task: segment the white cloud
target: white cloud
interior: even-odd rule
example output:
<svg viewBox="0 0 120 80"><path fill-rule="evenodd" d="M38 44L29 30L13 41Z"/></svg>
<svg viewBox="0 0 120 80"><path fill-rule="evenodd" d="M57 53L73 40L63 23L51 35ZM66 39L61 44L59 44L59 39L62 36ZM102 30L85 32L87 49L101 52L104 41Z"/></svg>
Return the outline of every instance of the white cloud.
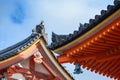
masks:
<svg viewBox="0 0 120 80"><path fill-rule="evenodd" d="M52 1L46 0L40 0L42 1L37 0L35 1L31 1L27 3L29 3L31 7L31 11L32 15L30 15L32 20L32 18L37 22L41 21L39 20L41 19L45 20L45 23L47 27L52 27L48 29L46 28L48 31L54 31L58 33L68 33L73 31L74 30L78 28L78 26L79 22L83 23L88 22L90 18L95 18L93 17L97 14L100 14L101 9L106 9L106 6L108 5L104 6L98 6L98 7L96 6L94 7L95 4L99 4L97 3L98 1L93 0L87 1L89 0L80 0L82 1L76 0L62 0L58 1L50 0ZM102 0L100 1L98 2L100 3L104 3L101 5L107 4L109 4L103 0ZM63 29L62 32L59 30L63 28L62 27L67 27ZM91 2L93 3L90 3Z"/></svg>

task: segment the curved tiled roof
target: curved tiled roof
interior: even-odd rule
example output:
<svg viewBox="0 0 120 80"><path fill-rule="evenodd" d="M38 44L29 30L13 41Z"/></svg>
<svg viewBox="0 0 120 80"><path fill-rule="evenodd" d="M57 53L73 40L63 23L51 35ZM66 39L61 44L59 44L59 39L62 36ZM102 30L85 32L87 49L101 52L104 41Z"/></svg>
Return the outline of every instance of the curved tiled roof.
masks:
<svg viewBox="0 0 120 80"><path fill-rule="evenodd" d="M16 44L5 49L0 51L0 61L4 60L8 58L18 54L20 52L27 48L35 41L40 37L40 34L33 34L29 36L29 37L22 41Z"/></svg>
<svg viewBox="0 0 120 80"><path fill-rule="evenodd" d="M52 64L52 68L56 70L55 71L59 72L59 74L63 77L65 77L62 79L66 79L73 80L73 77L68 73L67 72L60 64L59 62L58 64L58 62L53 54L53 53L50 49L47 48L46 44L45 46L44 43L47 43L46 42L46 38L45 40L46 35L44 27L45 26L41 23L40 25L37 25L35 31L33 28L32 33L29 37L28 37L22 41L17 43L18 44L15 44L7 48L0 51L0 61L2 65L2 61L7 60L9 58L11 58L18 55L24 50L25 50L35 43L38 39L38 42L40 38L43 37L44 42L43 44L42 47L44 45L44 46L45 47L43 48L44 47L41 48L40 53L43 53L44 54L44 58L48 58L45 60L48 61L49 64L51 64L50 67ZM10 64L6 66L5 64L1 66L5 66L3 67L0 66L0 70L9 66L14 63L8 63ZM44 49L44 48L48 50L46 51L48 52L51 54L47 54L44 50Z"/></svg>
<svg viewBox="0 0 120 80"><path fill-rule="evenodd" d="M42 33L42 29L44 26L42 23L41 24L36 26L36 30L33 30L33 33L27 38L22 41L17 43L17 44L11 46L5 49L0 51L0 61L4 60L11 57L16 55L20 53L22 51L31 46L36 40L40 38Z"/></svg>
<svg viewBox="0 0 120 80"><path fill-rule="evenodd" d="M52 33L52 42L50 46L48 47L52 50L53 50L65 45L66 44L74 40L85 33L91 29L104 20L111 15L116 11L119 9L120 9L120 0L115 0L114 3L114 5L109 5L107 6L107 10L101 10L101 15L95 15L95 19L89 19L89 23L81 24L80 25L79 30L78 31L74 31L73 34L63 35L58 35L54 33Z"/></svg>

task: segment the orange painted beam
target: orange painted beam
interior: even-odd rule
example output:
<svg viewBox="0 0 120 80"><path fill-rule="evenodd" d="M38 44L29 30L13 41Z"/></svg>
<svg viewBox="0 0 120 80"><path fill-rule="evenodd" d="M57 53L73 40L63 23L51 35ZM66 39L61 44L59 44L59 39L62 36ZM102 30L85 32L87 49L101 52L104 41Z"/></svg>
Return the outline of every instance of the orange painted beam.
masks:
<svg viewBox="0 0 120 80"><path fill-rule="evenodd" d="M40 72L34 71L32 71L32 74L30 69L28 69L17 66L13 66L15 67L10 67L9 69L11 73L12 74L16 73L20 73L24 75L24 77L28 79L28 78L26 77L31 76L31 80L33 76L35 76L40 79L42 78L47 80L53 78L53 76L45 74ZM28 72L29 72L29 73L28 74ZM46 76L47 76L47 77L46 78Z"/></svg>
<svg viewBox="0 0 120 80"><path fill-rule="evenodd" d="M120 80L120 72L119 72L115 75L115 79L116 79Z"/></svg>
<svg viewBox="0 0 120 80"><path fill-rule="evenodd" d="M101 74L104 73L100 70L105 66L103 65L107 63L105 62L100 62L102 63L96 70L100 71L97 73Z"/></svg>
<svg viewBox="0 0 120 80"><path fill-rule="evenodd" d="M95 59L95 56L88 56L90 55L86 56L74 56L74 55L69 57L66 55L61 55L63 56L58 56L58 60L60 63L64 63L76 61L76 60L81 61L93 59Z"/></svg>
<svg viewBox="0 0 120 80"><path fill-rule="evenodd" d="M66 63L71 62L71 63L76 59L65 56L58 56L57 58L59 63Z"/></svg>
<svg viewBox="0 0 120 80"><path fill-rule="evenodd" d="M91 71L94 72L92 71L97 71L98 72L95 68L100 64L97 62L96 61L92 67L91 65Z"/></svg>
<svg viewBox="0 0 120 80"><path fill-rule="evenodd" d="M51 80L54 78L52 75L48 75L43 73L37 72L33 73L35 74L35 77L36 75L38 79Z"/></svg>
<svg viewBox="0 0 120 80"><path fill-rule="evenodd" d="M111 73L111 75L113 75L117 76L117 73L120 73L120 63L118 63L118 66L114 68L114 69Z"/></svg>
<svg viewBox="0 0 120 80"><path fill-rule="evenodd" d="M98 62L110 61L111 60L120 58L120 57L119 53L115 54L111 54L107 55L106 53L98 53L100 54L86 55L73 55L75 54L71 55L67 56L67 55L58 56L58 60L60 63L64 63L71 62L78 60L81 61L88 60L92 59L97 61ZM119 52L120 50L116 51Z"/></svg>
<svg viewBox="0 0 120 80"><path fill-rule="evenodd" d="M97 73L101 71L98 69L102 68L100 67L104 65L104 62L100 62L100 64L98 61L99 65L95 68L95 73Z"/></svg>
<svg viewBox="0 0 120 80"><path fill-rule="evenodd" d="M120 64L117 63L120 63L120 60L118 58L117 61L115 64L110 70L111 73L110 76L111 77L113 78L114 76L113 71L118 67L119 67ZM112 76L112 74L113 74L113 75Z"/></svg>
<svg viewBox="0 0 120 80"><path fill-rule="evenodd" d="M108 35L111 37L110 39L120 40L120 36L119 38L120 35L115 35L112 33Z"/></svg>
<svg viewBox="0 0 120 80"><path fill-rule="evenodd" d="M92 36L93 36L85 40L82 43L80 43L72 47L73 48L67 49L67 50L63 51L63 53L69 53L74 51L80 48L80 47L83 47L83 50L86 49L87 46L87 43L90 43L91 41L94 40L94 42L93 43L96 44L96 42L97 42L97 44L101 45L102 47L106 47L108 49L109 47L113 47L113 45L105 44L103 43L104 46L102 46L101 44L99 44L99 42L96 41L100 40L99 37L101 35L101 39L102 37L107 35L107 36L111 36L112 38L109 38L109 41L110 39L114 39L115 38L116 39L117 38L117 40L120 39L118 36L116 37L116 35L113 36L110 33L113 33L113 32L116 33L116 31L113 31L113 30L116 30L118 26L115 26L116 25L116 23L120 23L119 20L120 20L120 18L118 18L108 25L104 29L98 32L99 32ZM103 38L106 39L106 37ZM93 44L90 44L90 45L93 45ZM86 47L83 46L86 45ZM96 48L96 45L95 45L95 48ZM120 29L119 27L118 29ZM106 33L104 34L104 32ZM114 27L113 26L114 26ZM112 30L112 31L111 30ZM111 42L112 43L112 42ZM114 43L113 43L114 44ZM109 46L108 45L109 45ZM98 46L97 46L98 47ZM100 48L101 49L101 48Z"/></svg>
<svg viewBox="0 0 120 80"><path fill-rule="evenodd" d="M77 55L79 54L75 55L72 55L70 56L77 60L83 60L93 59L97 61L98 62L107 61L120 58L120 55L119 54L120 50L116 51L118 50L114 51L113 52L112 54L110 53L105 52L107 53L100 53L87 55L82 56L84 55ZM62 56L61 55L61 57L62 57ZM83 59L83 58L84 58L85 59Z"/></svg>
<svg viewBox="0 0 120 80"><path fill-rule="evenodd" d="M119 59L120 58L120 54L118 53L119 54L114 54L103 56L99 57L98 55L96 58L98 62L106 61L110 61L114 59Z"/></svg>
<svg viewBox="0 0 120 80"><path fill-rule="evenodd" d="M108 48L117 46L120 41L115 39L108 38L108 40L106 39L107 37L103 38L101 38L98 42L97 40L97 44L101 44L106 47Z"/></svg>
<svg viewBox="0 0 120 80"><path fill-rule="evenodd" d="M96 53L100 52L98 53L106 51L106 49L109 50L109 48L118 46L118 42L116 43L112 43L108 41L106 42L108 43L98 42L94 42L97 44L93 44L87 47L86 46L86 50L84 47L84 49L79 51L78 53L77 50L75 54L86 53L90 53L88 54L92 53L91 54L98 52ZM119 40L119 42L120 42L120 41ZM107 45L109 46L106 46ZM102 46L102 47L101 48L101 46Z"/></svg>
<svg viewBox="0 0 120 80"><path fill-rule="evenodd" d="M35 64L34 60L35 56L32 55L29 60L29 68L31 72L34 72L35 70Z"/></svg>
<svg viewBox="0 0 120 80"><path fill-rule="evenodd" d="M120 42L119 39L118 37L118 39L114 38L111 37L109 33L109 35L106 35L101 38L102 41L102 39L108 41L106 42L118 43Z"/></svg>
<svg viewBox="0 0 120 80"><path fill-rule="evenodd" d="M117 36L120 36L120 34L117 33L120 31L120 29L118 28L120 28L120 27L115 29L113 31L111 28L109 33L117 37L118 39L119 37ZM110 36L110 35L109 34L109 36Z"/></svg>
<svg viewBox="0 0 120 80"><path fill-rule="evenodd" d="M110 62L106 61L104 63L100 68L98 73L101 74L105 73L103 71L106 67L106 65L107 67L109 63Z"/></svg>
<svg viewBox="0 0 120 80"><path fill-rule="evenodd" d="M104 52L106 48L101 47L103 48L100 47L102 46L96 47L98 46L94 47L94 43L93 45L91 45L84 50L81 51L81 53L91 54L96 53L100 52L98 53L100 53ZM75 53L78 54L80 53Z"/></svg>
<svg viewBox="0 0 120 80"><path fill-rule="evenodd" d="M118 60L114 60L109 62L112 62L106 67L107 68L103 70L105 71L102 72L104 72L103 75L105 75L110 76L110 72L111 74L110 70L115 64L117 61Z"/></svg>
<svg viewBox="0 0 120 80"><path fill-rule="evenodd" d="M85 63L82 63L84 69L85 68L87 67L88 69L87 65L90 65L92 61L93 60L88 60L84 61L81 61Z"/></svg>
<svg viewBox="0 0 120 80"><path fill-rule="evenodd" d="M73 56L72 58L76 58L76 60L83 61L94 59L95 59L95 56L90 55L92 56L86 55L88 56L76 56L78 57Z"/></svg>
<svg viewBox="0 0 120 80"><path fill-rule="evenodd" d="M82 67L83 68L87 67L83 64L87 64L86 63L85 61L78 61L78 62Z"/></svg>
<svg viewBox="0 0 120 80"><path fill-rule="evenodd" d="M112 77L110 76L112 72L111 69L112 69L112 67L114 67L116 65L116 62L119 62L117 60L115 61L108 66L109 67L109 70L106 70L105 74L110 77ZM109 66L110 66L110 67Z"/></svg>
<svg viewBox="0 0 120 80"><path fill-rule="evenodd" d="M98 51L103 51L104 52L106 50L110 49L110 48L118 46L118 43L120 43L120 39L118 40L110 37L109 39L106 35L106 37L98 39L98 40L93 43L89 44L89 46L88 46L79 52L81 53L85 52L86 53L94 53ZM105 39L105 43L104 41ZM101 48L101 46L102 46L102 47ZM77 54L77 53L76 52L76 54Z"/></svg>

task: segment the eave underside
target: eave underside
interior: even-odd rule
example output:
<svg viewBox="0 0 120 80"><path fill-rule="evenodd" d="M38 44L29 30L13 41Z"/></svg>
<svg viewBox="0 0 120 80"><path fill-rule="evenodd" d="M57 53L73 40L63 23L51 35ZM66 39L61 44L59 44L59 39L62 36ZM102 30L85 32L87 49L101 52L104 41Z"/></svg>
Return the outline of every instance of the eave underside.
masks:
<svg viewBox="0 0 120 80"><path fill-rule="evenodd" d="M94 29L102 26L102 24L106 23L106 22L107 21L109 21L109 22L107 22L108 23L110 22L111 17L112 18L115 18L116 13L118 12L118 16L120 12L119 8L120 10L120 0L114 0L114 5L109 5L107 6L107 10L101 10L101 14L99 15L95 15L95 18L93 19L89 19L89 22L84 24L80 24L79 29L74 31L74 32L67 35L62 35L52 34L52 42L50 46L49 47L50 49L57 53L61 53L63 50L68 49L65 47L70 46L72 45L70 44L75 44L76 39L78 41L82 38L79 38L85 35Z"/></svg>
<svg viewBox="0 0 120 80"><path fill-rule="evenodd" d="M88 70L95 71L97 73L105 75L112 78L119 79L120 79L120 33L119 35L120 31L120 17L119 17L112 22L106 26L100 31L80 43L79 43L76 45L63 51L63 55L59 56L58 59L60 63L72 62L76 63L76 62L80 63L83 67L83 68L87 68Z"/></svg>
<svg viewBox="0 0 120 80"><path fill-rule="evenodd" d="M60 80L58 79L63 80L69 79L67 80L73 80L73 78L66 72L64 68L62 68L55 58L51 51L46 47L46 44L43 38L40 38L38 39L28 48L23 51L22 51L18 54L2 61L0 61L0 75L4 73L5 71L9 76L9 73L13 73L11 74L17 73L21 73L26 75L27 74L29 75L27 72L28 71L33 72L30 74L32 77L30 78L31 80L35 74L35 77L36 75L38 79L44 78L42 79L48 80L50 79L51 80L55 79ZM19 69L16 68L12 69L13 71L10 71L9 68L11 69L11 67L15 65L15 64L19 64L19 63L21 64L21 62L24 63L25 63L24 61L26 61L26 59L30 59L28 63L27 61L26 64L24 64L21 66L25 66L27 64L28 64L28 68L30 69L26 69L25 67L19 67ZM43 71L44 72L39 71L36 71L35 68L35 64L38 64L37 68L38 66L38 69L36 70L38 70L42 69ZM45 69L43 70L41 66L38 65L43 65ZM47 72L51 75L45 74L43 73ZM31 58L33 55L34 57L31 60ZM28 77L27 75L26 77Z"/></svg>

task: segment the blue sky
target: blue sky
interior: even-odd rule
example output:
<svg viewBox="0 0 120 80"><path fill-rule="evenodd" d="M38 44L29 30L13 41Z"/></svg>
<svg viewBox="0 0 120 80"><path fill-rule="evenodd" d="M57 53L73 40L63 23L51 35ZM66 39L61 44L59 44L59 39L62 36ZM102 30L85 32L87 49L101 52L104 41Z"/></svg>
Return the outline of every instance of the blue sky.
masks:
<svg viewBox="0 0 120 80"><path fill-rule="evenodd" d="M97 14L100 14L100 12L102 9L106 9L108 4L113 4L113 0L58 0L60 1L56 0L0 0L0 50L1 50L20 41L24 39L31 34L31 30L38 24L39 24L41 20L44 20L45 24L46 31L48 34L48 38L49 44L51 41L51 35L52 31L58 34L65 34L72 33L73 31L78 29L79 23L86 23ZM76 80L112 80L112 79L104 77L100 75L92 73L89 71L84 70L84 73L79 75L74 75ZM69 72L72 74L74 67L74 66L70 67L67 67L67 71L69 68ZM71 66L71 64L67 64L67 66Z"/></svg>

